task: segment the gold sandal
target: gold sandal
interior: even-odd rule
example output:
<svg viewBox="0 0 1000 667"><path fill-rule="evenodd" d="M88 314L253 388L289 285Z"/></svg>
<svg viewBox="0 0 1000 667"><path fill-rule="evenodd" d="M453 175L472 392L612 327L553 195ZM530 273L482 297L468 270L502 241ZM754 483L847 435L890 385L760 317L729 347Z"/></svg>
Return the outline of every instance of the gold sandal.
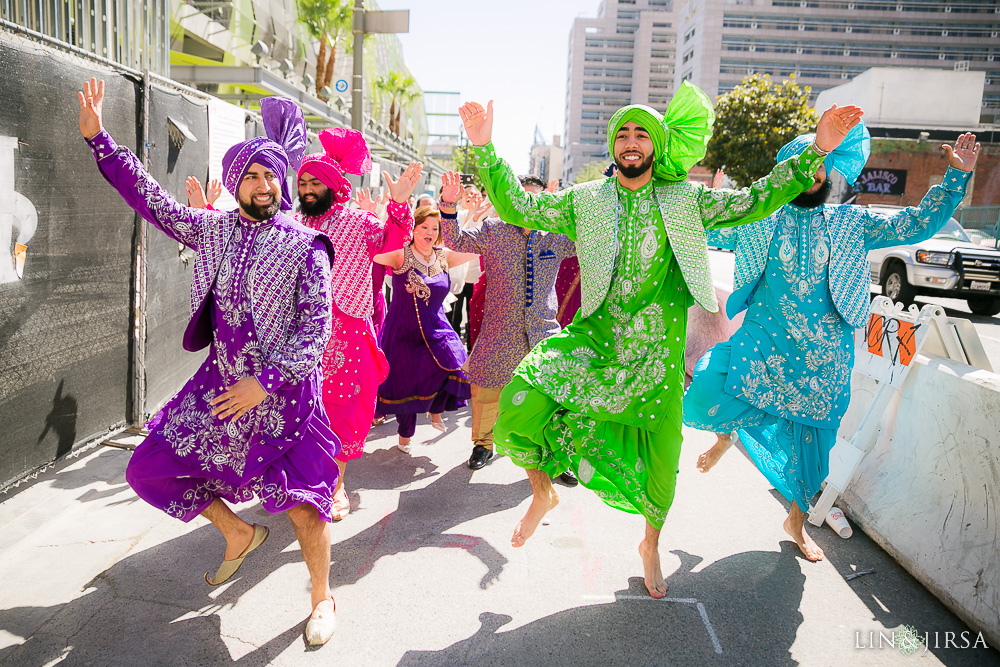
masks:
<svg viewBox="0 0 1000 667"><path fill-rule="evenodd" d="M247 555L262 544L267 538L269 534L268 528L260 525L253 524L254 534L250 543L247 547L237 558L229 560L224 560L218 569L214 578L210 578L207 571L204 576L205 581L212 586L217 586L226 582L238 571Z"/></svg>

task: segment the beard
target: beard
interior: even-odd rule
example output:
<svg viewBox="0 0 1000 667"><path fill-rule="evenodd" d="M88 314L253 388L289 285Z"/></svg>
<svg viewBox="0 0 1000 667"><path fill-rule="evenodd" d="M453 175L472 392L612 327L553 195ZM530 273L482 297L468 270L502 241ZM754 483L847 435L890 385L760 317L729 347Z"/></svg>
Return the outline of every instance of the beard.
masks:
<svg viewBox="0 0 1000 667"><path fill-rule="evenodd" d="M791 204L803 208L814 208L825 204L832 190L832 183L829 179L825 179L823 183L817 191L810 194L804 192L791 201Z"/></svg>
<svg viewBox="0 0 1000 667"><path fill-rule="evenodd" d="M299 196L300 211L303 215L311 217L317 217L326 213L331 207L333 203L333 191L328 188L325 194L317 197L315 201L310 203L304 199L302 195Z"/></svg>
<svg viewBox="0 0 1000 667"><path fill-rule="evenodd" d="M272 193L272 202L266 206L262 206L255 203L252 196L247 200L239 199L239 204L244 213L250 217L262 221L271 219L279 212L281 205L281 195L276 196Z"/></svg>
<svg viewBox="0 0 1000 667"><path fill-rule="evenodd" d="M629 165L624 163L616 157L615 164L619 173L627 178L636 178L641 176L651 169L654 158L652 153L639 163L634 165Z"/></svg>

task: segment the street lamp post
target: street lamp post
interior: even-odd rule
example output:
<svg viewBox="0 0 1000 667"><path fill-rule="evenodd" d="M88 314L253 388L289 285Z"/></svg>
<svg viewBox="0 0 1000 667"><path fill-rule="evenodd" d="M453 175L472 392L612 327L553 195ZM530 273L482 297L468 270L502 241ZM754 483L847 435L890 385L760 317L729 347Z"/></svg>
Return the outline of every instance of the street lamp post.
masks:
<svg viewBox="0 0 1000 667"><path fill-rule="evenodd" d="M409 24L409 10L373 11L365 11L362 0L355 0L352 19L353 46L354 50L353 61L351 124L352 128L359 131L363 130L363 43L365 34L386 33L407 33Z"/></svg>

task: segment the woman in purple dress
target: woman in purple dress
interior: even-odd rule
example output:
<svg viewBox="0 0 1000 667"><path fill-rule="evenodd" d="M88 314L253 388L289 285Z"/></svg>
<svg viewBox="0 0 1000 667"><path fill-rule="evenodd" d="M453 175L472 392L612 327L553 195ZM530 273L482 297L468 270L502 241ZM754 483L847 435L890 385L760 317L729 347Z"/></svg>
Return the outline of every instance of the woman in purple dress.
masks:
<svg viewBox="0 0 1000 667"><path fill-rule="evenodd" d="M440 247L440 213L434 207L423 207L416 210L413 240L401 250L376 256L375 261L390 268L393 274L392 297L380 337L379 343L389 363L389 375L379 388L377 414L397 416L399 448L408 453L418 414L429 412L435 429L446 430L440 413L464 407L471 394L468 376L460 369L468 357L464 346L445 315L443 302L450 289L449 268L478 258L477 254L453 252Z"/></svg>

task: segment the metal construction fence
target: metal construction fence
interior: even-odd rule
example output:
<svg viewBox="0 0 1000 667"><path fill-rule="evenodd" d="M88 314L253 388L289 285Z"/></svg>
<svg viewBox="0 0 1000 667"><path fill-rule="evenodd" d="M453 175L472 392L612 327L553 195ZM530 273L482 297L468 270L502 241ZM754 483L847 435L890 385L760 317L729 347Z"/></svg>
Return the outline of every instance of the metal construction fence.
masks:
<svg viewBox="0 0 1000 667"><path fill-rule="evenodd" d="M188 319L192 253L139 219L103 179L79 130L77 92L92 75L105 80L104 124L116 141L136 152L152 176L178 200L186 203L184 180L193 174L203 182L219 175L222 154L234 143L263 133L258 115L159 76L134 70L36 33L0 22L0 211L0 492L69 452L126 427L143 423L190 377L205 355L185 352L180 343ZM383 170L397 175L403 166L388 159L375 159ZM309 150L321 150L314 135Z"/></svg>
<svg viewBox="0 0 1000 667"><path fill-rule="evenodd" d="M965 207L957 210L954 216L959 223L970 233L978 234L983 237L984 241L992 241L993 248L1000 248L1000 206L977 206L975 207Z"/></svg>

